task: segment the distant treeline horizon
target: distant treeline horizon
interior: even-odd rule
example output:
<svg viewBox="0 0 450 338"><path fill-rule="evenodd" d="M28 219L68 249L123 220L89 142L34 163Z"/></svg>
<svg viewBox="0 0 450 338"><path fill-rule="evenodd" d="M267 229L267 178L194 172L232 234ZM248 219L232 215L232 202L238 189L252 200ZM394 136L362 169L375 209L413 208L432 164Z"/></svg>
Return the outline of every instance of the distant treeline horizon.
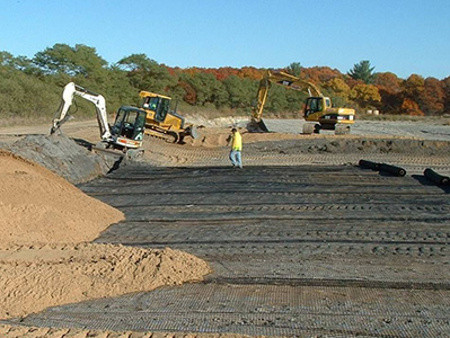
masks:
<svg viewBox="0 0 450 338"><path fill-rule="evenodd" d="M99 55L94 47L78 44L72 47L66 44L57 44L37 53L31 58L13 55L6 51L0 51L0 112L2 116L30 118L53 115L61 99L62 87L70 81L105 96L109 112L114 112L120 105L139 105L139 90L145 90L169 96L181 103L185 109L200 107L202 111L221 110L234 114L249 114L255 105L258 85L266 69L251 67L235 68L231 67L209 68L192 67L188 68L171 67L161 64L144 54L132 54L113 64L109 63ZM319 86L324 95L332 98L335 106L355 108L359 113L371 109L378 109L381 114L398 114L420 116L437 116L450 113L450 76L442 80L431 77L424 78L416 73L403 80L392 72L376 72L369 60L362 60L345 74L329 67L302 67L300 62L293 62L287 66L283 70ZM304 91L294 91L278 85L272 85L265 108L268 113L292 114L300 111L308 94ZM90 115L93 109L88 103L77 100L80 115Z"/></svg>

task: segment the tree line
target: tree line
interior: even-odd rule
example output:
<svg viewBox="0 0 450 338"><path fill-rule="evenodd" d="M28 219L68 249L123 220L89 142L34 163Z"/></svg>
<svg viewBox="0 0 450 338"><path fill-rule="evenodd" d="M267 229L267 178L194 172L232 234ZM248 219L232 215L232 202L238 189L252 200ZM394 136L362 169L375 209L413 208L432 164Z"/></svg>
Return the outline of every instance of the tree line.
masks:
<svg viewBox="0 0 450 338"><path fill-rule="evenodd" d="M120 105L139 105L139 90L146 90L170 96L188 107L202 107L206 110L216 110L225 109L240 114L248 114L254 106L259 82L265 70L252 67L191 68L169 67L151 59L146 54L133 54L123 58L114 64L110 64L98 54L94 47L78 44L72 47L66 44L57 44L37 53L31 59L23 56L15 56L6 51L0 52L0 115L8 117L29 117L50 116L55 112L61 99L61 88L70 81L105 96L109 112L114 112ZM414 73L406 79L402 79L390 72L377 73L366 59L356 64L345 74L328 67L315 67L305 68L298 62L293 62L284 69L294 75L314 83L320 87L325 95L331 97L336 106L354 107L359 112L369 109L379 109L382 114L439 115L450 112L450 76L442 80L431 77L425 78ZM295 113L301 109L307 96L306 91L296 91L274 85L270 90L266 108L266 112ZM92 108L89 104L77 100L82 114L91 114Z"/></svg>

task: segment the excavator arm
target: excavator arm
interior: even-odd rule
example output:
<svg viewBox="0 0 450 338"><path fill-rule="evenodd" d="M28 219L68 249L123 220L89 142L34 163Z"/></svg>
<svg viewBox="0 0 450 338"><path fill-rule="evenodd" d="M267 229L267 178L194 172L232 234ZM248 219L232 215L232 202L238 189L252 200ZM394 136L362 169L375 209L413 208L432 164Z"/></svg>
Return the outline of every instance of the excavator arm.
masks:
<svg viewBox="0 0 450 338"><path fill-rule="evenodd" d="M50 132L52 134L58 130L63 123L67 121L69 117L68 112L73 102L74 95L81 97L88 101L92 102L96 106L97 116L101 137L104 141L108 141L112 139L110 128L108 124L105 98L101 95L90 91L71 82L64 87L62 95L62 102L53 120L53 125Z"/></svg>
<svg viewBox="0 0 450 338"><path fill-rule="evenodd" d="M260 82L257 94L257 103L252 115L252 122L255 128L267 132L267 128L262 120L263 111L272 82L294 90L303 91L306 87L310 96L324 97L323 95L317 86L310 82L299 78L283 71L275 71L267 70Z"/></svg>
<svg viewBox="0 0 450 338"><path fill-rule="evenodd" d="M260 82L257 95L257 105L255 111L254 109L253 117L256 121L260 121L262 117L263 113L264 106L266 102L267 96L272 82L279 84L294 90L303 91L306 87L310 96L323 97L323 95L319 88L314 84L308 81L304 80L285 72L281 71L275 71L267 70L264 75L264 76Z"/></svg>

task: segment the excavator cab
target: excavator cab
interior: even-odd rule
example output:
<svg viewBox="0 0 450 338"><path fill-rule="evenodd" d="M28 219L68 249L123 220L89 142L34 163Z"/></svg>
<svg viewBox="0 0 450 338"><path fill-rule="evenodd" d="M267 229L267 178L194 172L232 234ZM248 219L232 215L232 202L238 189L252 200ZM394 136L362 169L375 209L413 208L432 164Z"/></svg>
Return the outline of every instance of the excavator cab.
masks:
<svg viewBox="0 0 450 338"><path fill-rule="evenodd" d="M121 145L132 148L136 148L140 147L142 142L144 133L146 116L146 112L140 109L133 107L125 106L121 106L117 112L115 121L111 128L111 132L112 136L116 139L115 144Z"/></svg>
<svg viewBox="0 0 450 338"><path fill-rule="evenodd" d="M149 111L153 112L153 120L161 123L165 120L167 115L169 111L170 103L170 98L154 94L154 96L150 96L144 97L144 100L142 106L144 109L148 109Z"/></svg>
<svg viewBox="0 0 450 338"><path fill-rule="evenodd" d="M331 108L331 100L327 97L308 97L306 101L305 107L304 114L305 119L309 117L311 115L315 113L321 113L325 111L326 109Z"/></svg>

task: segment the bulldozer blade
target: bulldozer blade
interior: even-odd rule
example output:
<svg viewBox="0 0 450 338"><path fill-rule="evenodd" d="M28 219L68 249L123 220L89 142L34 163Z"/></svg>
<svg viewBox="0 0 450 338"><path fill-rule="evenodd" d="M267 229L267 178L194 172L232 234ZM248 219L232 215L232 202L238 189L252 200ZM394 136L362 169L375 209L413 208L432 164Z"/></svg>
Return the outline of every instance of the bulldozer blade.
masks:
<svg viewBox="0 0 450 338"><path fill-rule="evenodd" d="M253 120L248 123L247 128L249 132L262 133L270 132L263 120L262 119L259 121L255 121Z"/></svg>

